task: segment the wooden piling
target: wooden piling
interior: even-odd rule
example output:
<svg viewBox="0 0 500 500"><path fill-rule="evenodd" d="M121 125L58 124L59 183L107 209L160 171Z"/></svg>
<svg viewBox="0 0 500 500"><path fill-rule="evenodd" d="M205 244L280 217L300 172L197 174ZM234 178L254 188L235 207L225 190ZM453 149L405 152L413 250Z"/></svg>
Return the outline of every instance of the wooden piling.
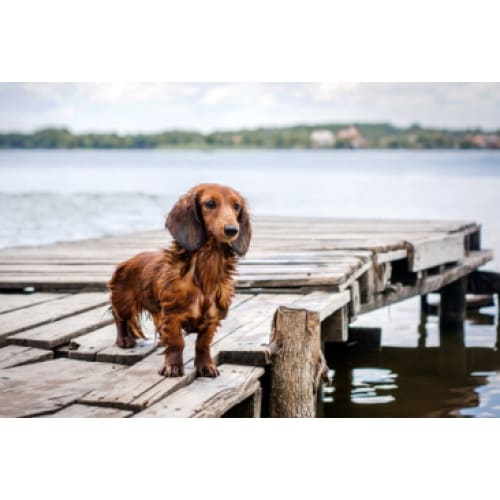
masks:
<svg viewBox="0 0 500 500"><path fill-rule="evenodd" d="M320 320L319 314L304 310L287 308L282 306L278 308L274 316L270 347L273 354L273 362L271 368L270 417L316 417L317 392L321 376L326 374L326 365L321 349Z"/></svg>
<svg viewBox="0 0 500 500"><path fill-rule="evenodd" d="M440 291L441 298L440 305L440 325L444 327L462 324L465 319L466 307L467 277L465 276L443 287Z"/></svg>

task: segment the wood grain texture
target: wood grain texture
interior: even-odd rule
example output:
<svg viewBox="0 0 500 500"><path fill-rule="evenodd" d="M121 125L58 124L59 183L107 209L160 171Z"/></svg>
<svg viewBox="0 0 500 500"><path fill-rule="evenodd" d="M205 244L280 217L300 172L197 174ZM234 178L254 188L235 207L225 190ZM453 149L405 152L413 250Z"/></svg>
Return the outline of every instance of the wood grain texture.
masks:
<svg viewBox="0 0 500 500"><path fill-rule="evenodd" d="M259 390L260 386L258 380L265 373L262 368L227 364L219 366L220 376L216 378L198 378L189 385L179 390L134 416L141 418L151 417L202 418L218 418L235 406Z"/></svg>
<svg viewBox="0 0 500 500"><path fill-rule="evenodd" d="M22 309L17 310L0 315L0 338L4 338L17 332L36 327L39 325L47 324L66 317L91 309L108 302L108 294L100 293L79 293L32 306L28 310Z"/></svg>
<svg viewBox="0 0 500 500"><path fill-rule="evenodd" d="M12 335L7 338L8 342L13 344L50 349L60 346L67 343L72 339L89 331L94 330L102 326L109 324L113 321L108 306L100 307L46 324Z"/></svg>
<svg viewBox="0 0 500 500"><path fill-rule="evenodd" d="M26 417L52 413L74 402L97 385L99 381L115 372L118 368L107 363L93 363L89 366L87 362L62 358L58 359L0 370L0 417Z"/></svg>
<svg viewBox="0 0 500 500"><path fill-rule="evenodd" d="M25 308L38 304L63 297L63 294L43 293L39 292L37 293L31 293L27 294L23 293L10 294L6 293L0 293L0 314L7 312Z"/></svg>
<svg viewBox="0 0 500 500"><path fill-rule="evenodd" d="M133 412L118 409L78 404L73 404L55 413L48 415L46 415L42 418L126 418L132 416Z"/></svg>
<svg viewBox="0 0 500 500"><path fill-rule="evenodd" d="M315 313L309 313L305 310L290 309L285 307L279 307L275 314L271 339L271 349L274 354L271 368L270 417L301 418L314 417L316 413L316 404L319 375L322 368L322 363L319 314Z"/></svg>
<svg viewBox="0 0 500 500"><path fill-rule="evenodd" d="M12 345L1 347L0 352L0 369L8 368L47 360L53 358L53 352L51 351L41 349Z"/></svg>

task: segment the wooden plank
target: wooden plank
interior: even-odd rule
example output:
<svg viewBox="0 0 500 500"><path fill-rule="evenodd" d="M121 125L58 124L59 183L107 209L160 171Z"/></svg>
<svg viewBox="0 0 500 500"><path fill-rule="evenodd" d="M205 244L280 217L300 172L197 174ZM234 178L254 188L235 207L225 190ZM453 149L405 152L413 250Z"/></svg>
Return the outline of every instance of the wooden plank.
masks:
<svg viewBox="0 0 500 500"><path fill-rule="evenodd" d="M116 335L116 328L114 323L111 324L87 334L82 335L75 338L71 341L69 346L68 357L72 359L78 359L90 361L98 361L116 363L130 365L144 358L156 349L158 344L155 339L153 322L147 319L142 322L143 331L147 338L146 340L139 340L134 348L122 349L115 345Z"/></svg>
<svg viewBox="0 0 500 500"><path fill-rule="evenodd" d="M0 417L28 417L52 413L71 404L98 385L101 381L120 369L107 363L89 363L82 361L60 358L52 360L0 370Z"/></svg>
<svg viewBox="0 0 500 500"><path fill-rule="evenodd" d="M0 349L0 369L8 368L21 365L48 360L53 358L53 352L45 350L34 348L13 345L9 345Z"/></svg>
<svg viewBox="0 0 500 500"><path fill-rule="evenodd" d="M220 376L214 379L206 378L198 378L189 385L177 391L134 416L134 418L158 417L167 418L215 418L220 417L225 413L258 390L260 386L258 380L264 375L264 369L256 367L229 365L219 365Z"/></svg>
<svg viewBox="0 0 500 500"><path fill-rule="evenodd" d="M382 264L384 263L402 259L407 258L408 253L406 248L404 249L400 249L387 252L379 253L375 254L375 260L377 264Z"/></svg>
<svg viewBox="0 0 500 500"><path fill-rule="evenodd" d="M68 352L68 357L72 359L77 359L89 361L95 361L98 352L114 344L116 337L116 327L114 323L108 325L72 339L69 345Z"/></svg>
<svg viewBox="0 0 500 500"><path fill-rule="evenodd" d="M92 263L88 263L83 265L70 265L58 262L53 264L22 264L16 263L0 264L0 276L11 274L16 274L21 276L27 274L39 275L56 273L57 274L79 274L83 273L94 274L100 274L107 275L110 279L115 267L114 265L97 265Z"/></svg>
<svg viewBox="0 0 500 500"><path fill-rule="evenodd" d="M159 344L151 339L146 340L139 340L133 348L122 349L115 345L108 346L97 353L96 360L104 362L131 365L143 359L158 348Z"/></svg>
<svg viewBox="0 0 500 500"><path fill-rule="evenodd" d="M0 293L0 314L11 311L21 309L52 300L64 297L62 294L46 293L39 293L23 294L14 294Z"/></svg>
<svg viewBox="0 0 500 500"><path fill-rule="evenodd" d="M73 404L53 414L45 415L44 418L126 418L131 416L134 412L119 409L79 404Z"/></svg>
<svg viewBox="0 0 500 500"><path fill-rule="evenodd" d="M107 305L50 323L9 336L7 340L10 343L46 349L52 349L67 343L72 339L89 331L94 330L102 326L109 324L113 321Z"/></svg>
<svg viewBox="0 0 500 500"><path fill-rule="evenodd" d="M410 247L408 250L409 270L413 272L431 268L439 265L445 263L455 262L460 260L465 256L464 239L464 235L459 233L445 236L447 237L438 237L430 238L420 242L410 242Z"/></svg>
<svg viewBox="0 0 500 500"><path fill-rule="evenodd" d="M0 316L0 339L4 338L14 333L45 324L85 311L103 304L108 303L108 294L100 293L82 293L64 297L33 306L29 308L29 313L23 309L5 313Z"/></svg>
<svg viewBox="0 0 500 500"><path fill-rule="evenodd" d="M342 292L334 293L323 292L319 291L310 293L303 296L299 299L295 300L291 303L282 302L281 305L290 309L306 310L312 313L317 313L321 322L326 318L345 305L350 301L350 292L346 290Z"/></svg>

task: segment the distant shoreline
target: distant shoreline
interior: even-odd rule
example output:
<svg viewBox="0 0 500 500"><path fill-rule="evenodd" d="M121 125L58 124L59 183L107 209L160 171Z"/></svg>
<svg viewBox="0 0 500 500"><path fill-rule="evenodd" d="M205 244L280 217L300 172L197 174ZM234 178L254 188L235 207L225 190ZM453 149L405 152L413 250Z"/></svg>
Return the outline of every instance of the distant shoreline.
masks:
<svg viewBox="0 0 500 500"><path fill-rule="evenodd" d="M280 147L225 147L215 146L213 147L164 147L148 148L114 147L106 148L86 147L88 148L76 147L67 148L59 147L24 147L12 148L0 147L0 153L5 152L23 151L42 152L54 152L58 151L63 152L109 152L116 151L124 152L128 151L139 152L197 152L204 153L227 152L238 152L242 153L249 152L283 151L310 152L324 153L329 152L351 152L355 153L362 152L388 152L392 151L397 152L424 152L428 151L459 152L498 152L500 155L500 149L496 148L439 148L435 147L425 148L353 148L322 148L290 147L286 148Z"/></svg>
<svg viewBox="0 0 500 500"><path fill-rule="evenodd" d="M83 133L76 134L65 128L46 128L30 133L12 132L0 134L0 150L11 149L119 149L142 150L156 149L212 151L217 150L257 150L261 149L288 150L380 149L385 150L403 149L418 150L460 150L469 149L500 150L500 130L487 132L480 129L454 130L425 128L415 125L406 128L396 127L388 123L368 124L337 124L301 125L292 127L247 129L206 133L196 131L172 130L149 134Z"/></svg>

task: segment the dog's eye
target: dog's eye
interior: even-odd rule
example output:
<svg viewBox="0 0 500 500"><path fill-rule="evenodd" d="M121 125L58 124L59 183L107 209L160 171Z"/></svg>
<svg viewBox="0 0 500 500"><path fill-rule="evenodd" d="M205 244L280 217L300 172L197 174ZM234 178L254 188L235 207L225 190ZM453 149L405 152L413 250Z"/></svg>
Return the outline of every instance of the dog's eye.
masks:
<svg viewBox="0 0 500 500"><path fill-rule="evenodd" d="M205 208L209 209L213 209L217 206L216 205L215 201L211 200L208 201L204 203Z"/></svg>
<svg viewBox="0 0 500 500"><path fill-rule="evenodd" d="M240 204L236 202L233 204L233 208L237 211L241 208Z"/></svg>

